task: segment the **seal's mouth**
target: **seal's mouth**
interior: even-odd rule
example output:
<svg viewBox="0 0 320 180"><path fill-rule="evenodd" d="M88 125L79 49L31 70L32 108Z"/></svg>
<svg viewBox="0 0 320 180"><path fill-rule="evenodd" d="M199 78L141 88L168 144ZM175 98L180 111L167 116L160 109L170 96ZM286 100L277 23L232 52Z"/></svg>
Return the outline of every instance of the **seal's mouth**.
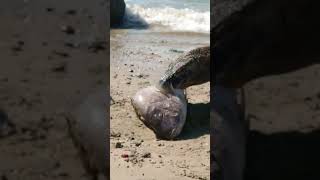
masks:
<svg viewBox="0 0 320 180"><path fill-rule="evenodd" d="M156 88L163 94L167 96L167 94L174 94L174 90L173 86L171 82L165 81L161 79L156 85Z"/></svg>

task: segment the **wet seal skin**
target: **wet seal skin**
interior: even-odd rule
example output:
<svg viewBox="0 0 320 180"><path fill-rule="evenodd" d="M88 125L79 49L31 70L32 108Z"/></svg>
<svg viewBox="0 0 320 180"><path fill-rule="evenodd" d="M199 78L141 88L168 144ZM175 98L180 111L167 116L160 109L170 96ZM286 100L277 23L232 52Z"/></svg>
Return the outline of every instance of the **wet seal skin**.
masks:
<svg viewBox="0 0 320 180"><path fill-rule="evenodd" d="M179 89L171 89L171 91L163 91L159 88L155 86L149 86L151 87L144 88L140 90L132 97L131 102L140 120L156 134L157 138L166 139L173 139L177 137L181 132L186 120L187 110L187 100L185 96L184 91Z"/></svg>

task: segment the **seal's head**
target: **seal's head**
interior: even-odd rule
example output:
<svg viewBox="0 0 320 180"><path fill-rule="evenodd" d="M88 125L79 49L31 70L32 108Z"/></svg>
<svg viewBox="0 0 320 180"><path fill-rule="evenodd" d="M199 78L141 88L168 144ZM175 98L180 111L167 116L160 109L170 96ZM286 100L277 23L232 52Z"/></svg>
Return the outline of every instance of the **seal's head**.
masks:
<svg viewBox="0 0 320 180"><path fill-rule="evenodd" d="M184 125L186 119L187 107L187 102L183 90L173 89L171 93L167 93L160 90L156 87L153 86L142 89L135 94L131 100L133 106L140 120L148 127L153 130L158 138L169 139L173 139L179 135Z"/></svg>

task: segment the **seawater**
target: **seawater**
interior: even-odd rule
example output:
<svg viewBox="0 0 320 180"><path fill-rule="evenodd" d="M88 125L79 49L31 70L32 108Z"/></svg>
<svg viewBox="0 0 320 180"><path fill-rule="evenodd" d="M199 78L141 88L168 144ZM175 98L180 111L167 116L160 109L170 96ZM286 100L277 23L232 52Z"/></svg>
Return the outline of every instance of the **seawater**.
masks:
<svg viewBox="0 0 320 180"><path fill-rule="evenodd" d="M124 25L123 27L130 28L143 29L147 29L156 31L169 32L173 31L180 32L185 32L210 33L210 1L208 0L144 0L125 0L127 6Z"/></svg>

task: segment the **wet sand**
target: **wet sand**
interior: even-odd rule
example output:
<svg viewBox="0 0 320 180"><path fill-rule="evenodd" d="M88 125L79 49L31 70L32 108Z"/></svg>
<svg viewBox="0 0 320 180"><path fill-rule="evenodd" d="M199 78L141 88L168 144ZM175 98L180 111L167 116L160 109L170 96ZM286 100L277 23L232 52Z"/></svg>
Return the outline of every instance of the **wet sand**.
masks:
<svg viewBox="0 0 320 180"><path fill-rule="evenodd" d="M105 84L106 74L106 62L108 49L105 42L108 36L106 32L106 1L101 0L87 1L70 0L66 1L42 0L13 0L0 2L0 20L1 24L0 33L0 51L1 55L0 78L0 108L8 114L9 119L15 127L12 134L0 137L0 178L5 179L30 179L34 180L65 179L86 180L90 178L82 163L81 158L70 137L66 120L63 115L69 112L77 105L91 92ZM95 45L100 43L100 47Z"/></svg>
<svg viewBox="0 0 320 180"><path fill-rule="evenodd" d="M187 95L189 103L187 121L184 129L182 133L176 141L171 141L157 140L153 132L149 129L138 119L130 102L130 98L140 89L152 85L162 76L168 65L181 55L181 51L185 52L197 47L208 45L210 41L208 36L190 33L185 34L177 33L158 33L130 30L112 30L111 35L111 95L112 99L110 112L111 142L110 147L111 179L117 179L121 180L130 179L148 180L153 179L161 180L210 179L210 146L209 123L209 83L198 86L195 86L187 89Z"/></svg>

